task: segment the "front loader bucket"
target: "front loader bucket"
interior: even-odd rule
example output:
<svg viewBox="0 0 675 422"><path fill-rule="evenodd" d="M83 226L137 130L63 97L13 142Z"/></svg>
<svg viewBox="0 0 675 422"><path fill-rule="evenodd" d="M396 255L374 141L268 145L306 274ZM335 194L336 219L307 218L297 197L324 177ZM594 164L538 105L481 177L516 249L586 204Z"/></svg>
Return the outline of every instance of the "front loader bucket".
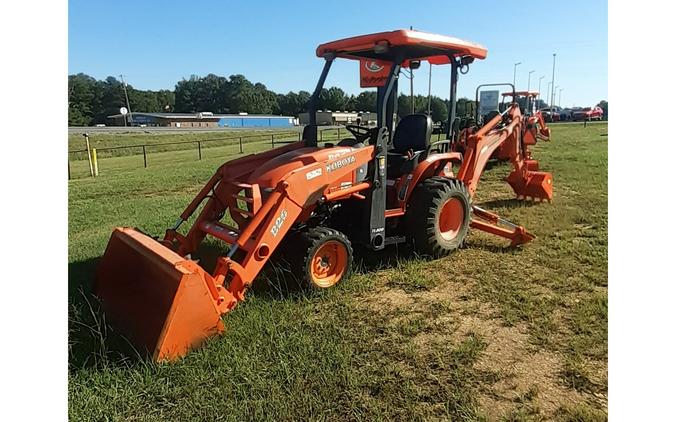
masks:
<svg viewBox="0 0 675 422"><path fill-rule="evenodd" d="M224 329L218 308L209 289L209 276L194 262L185 259L153 239L131 228L116 228L113 232L97 272L95 290L102 303L107 319L126 336L140 352L149 352L155 360L173 360L186 354L188 350L198 347L206 338L221 333Z"/></svg>
<svg viewBox="0 0 675 422"><path fill-rule="evenodd" d="M551 201L553 194L552 174L538 171L527 171L523 172L515 170L507 177L506 180L519 198L528 198Z"/></svg>

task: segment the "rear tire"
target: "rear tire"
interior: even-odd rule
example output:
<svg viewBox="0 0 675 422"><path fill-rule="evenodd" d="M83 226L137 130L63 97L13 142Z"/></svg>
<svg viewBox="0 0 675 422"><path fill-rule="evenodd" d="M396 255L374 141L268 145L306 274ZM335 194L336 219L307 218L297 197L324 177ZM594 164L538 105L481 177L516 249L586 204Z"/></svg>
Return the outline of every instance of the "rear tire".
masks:
<svg viewBox="0 0 675 422"><path fill-rule="evenodd" d="M459 180L441 177L432 177L419 184L413 192L405 219L405 223L408 240L418 253L429 256L438 257L446 255L462 246L468 233L471 215L471 202L469 193L464 183Z"/></svg>
<svg viewBox="0 0 675 422"><path fill-rule="evenodd" d="M298 279L302 287L314 290L320 290L332 287L350 275L353 258L353 249L349 240L342 232L326 227L313 227L294 234L294 238L287 245L294 250L288 251L292 270Z"/></svg>

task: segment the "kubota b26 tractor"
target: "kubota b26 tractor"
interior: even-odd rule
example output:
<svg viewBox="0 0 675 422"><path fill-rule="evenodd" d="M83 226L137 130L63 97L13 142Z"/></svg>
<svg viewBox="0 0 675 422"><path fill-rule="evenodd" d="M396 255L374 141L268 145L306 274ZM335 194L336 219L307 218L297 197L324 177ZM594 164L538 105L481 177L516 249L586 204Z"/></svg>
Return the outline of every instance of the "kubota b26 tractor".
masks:
<svg viewBox="0 0 675 422"><path fill-rule="evenodd" d="M534 238L523 228L471 204L486 161L497 147L509 148L514 168L510 182L518 195L550 200L552 194L551 175L526 168L520 142L521 116L518 106L512 106L468 138L465 153L449 152L453 139L431 142L432 118L418 114L406 116L393 127L399 70L414 61L425 60L435 64L451 65L451 90L449 122L454 122L458 71L477 59L485 59L487 52L482 46L454 38L407 30L399 30L344 39L318 46L317 55L326 61L309 105L310 124L304 128L302 140L263 153L246 156L221 165L161 240L156 240L132 228L115 228L97 272L96 290L108 318L124 332L140 350L149 351L157 360L173 360L224 329L221 316L235 307L273 254L284 248L293 259L300 279L308 286L327 289L349 275L354 242L376 251L397 243L409 243L423 255L442 256L461 246L470 227L505 237L517 246ZM346 126L353 136L333 144L318 145L315 105L332 64L338 58L358 60L374 74L367 80L378 85L377 127ZM198 264L199 245L208 235L230 246L209 273ZM178 230L188 219L193 223L186 231Z"/></svg>

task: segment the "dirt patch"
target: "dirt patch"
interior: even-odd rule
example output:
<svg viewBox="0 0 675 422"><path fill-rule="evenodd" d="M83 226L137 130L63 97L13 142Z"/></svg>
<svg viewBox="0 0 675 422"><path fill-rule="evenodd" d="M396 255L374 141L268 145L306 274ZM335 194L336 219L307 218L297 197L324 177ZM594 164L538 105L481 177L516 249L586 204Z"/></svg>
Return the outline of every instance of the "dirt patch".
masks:
<svg viewBox="0 0 675 422"><path fill-rule="evenodd" d="M409 308L414 306L415 301L411 294L406 293L403 289L395 289L381 288L364 298L363 305L376 312L385 314L398 313L397 310L403 308Z"/></svg>
<svg viewBox="0 0 675 422"><path fill-rule="evenodd" d="M564 368L564 357L560 354L533 345L524 323L513 326L505 325L498 312L489 305L472 299L469 285L464 279L460 282L448 280L427 291L409 293L399 288L389 288L383 279L382 284L360 301L362 305L399 325L416 316L424 315L425 329L411 337L411 344L417 354L424 356L442 349L445 344L459 345L470 336L479 336L487 345L473 366L479 375L476 385L478 405L488 420L499 420L517 413L552 419L561 407L573 407L582 403L601 402L607 398L572 389L562 384L560 375Z"/></svg>
<svg viewBox="0 0 675 422"><path fill-rule="evenodd" d="M487 346L475 367L481 371L494 374L495 383L491 384L482 384L478 400L488 419L499 419L526 406L532 411L547 419L552 418L556 410L564 405L571 405L585 401L583 395L561 385L558 375L562 369L562 356L542 349L534 350L523 327L502 327L495 321L481 320L477 327L473 323L472 330L480 329Z"/></svg>

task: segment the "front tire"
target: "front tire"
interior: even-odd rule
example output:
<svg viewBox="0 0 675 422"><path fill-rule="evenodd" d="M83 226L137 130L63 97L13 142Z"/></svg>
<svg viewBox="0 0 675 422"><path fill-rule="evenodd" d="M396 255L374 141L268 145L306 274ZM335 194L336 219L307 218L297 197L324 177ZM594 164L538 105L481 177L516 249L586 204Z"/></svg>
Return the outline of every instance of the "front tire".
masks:
<svg viewBox="0 0 675 422"><path fill-rule="evenodd" d="M406 215L405 222L408 240L419 254L438 257L446 255L462 246L468 233L471 215L471 202L469 193L464 183L459 180L441 177L432 177L419 184L413 192Z"/></svg>
<svg viewBox="0 0 675 422"><path fill-rule="evenodd" d="M349 276L353 260L353 250L350 241L342 232L326 227L315 227L300 231L289 245L292 249L291 264L293 271L298 277L302 287L314 290L323 290L334 286Z"/></svg>

